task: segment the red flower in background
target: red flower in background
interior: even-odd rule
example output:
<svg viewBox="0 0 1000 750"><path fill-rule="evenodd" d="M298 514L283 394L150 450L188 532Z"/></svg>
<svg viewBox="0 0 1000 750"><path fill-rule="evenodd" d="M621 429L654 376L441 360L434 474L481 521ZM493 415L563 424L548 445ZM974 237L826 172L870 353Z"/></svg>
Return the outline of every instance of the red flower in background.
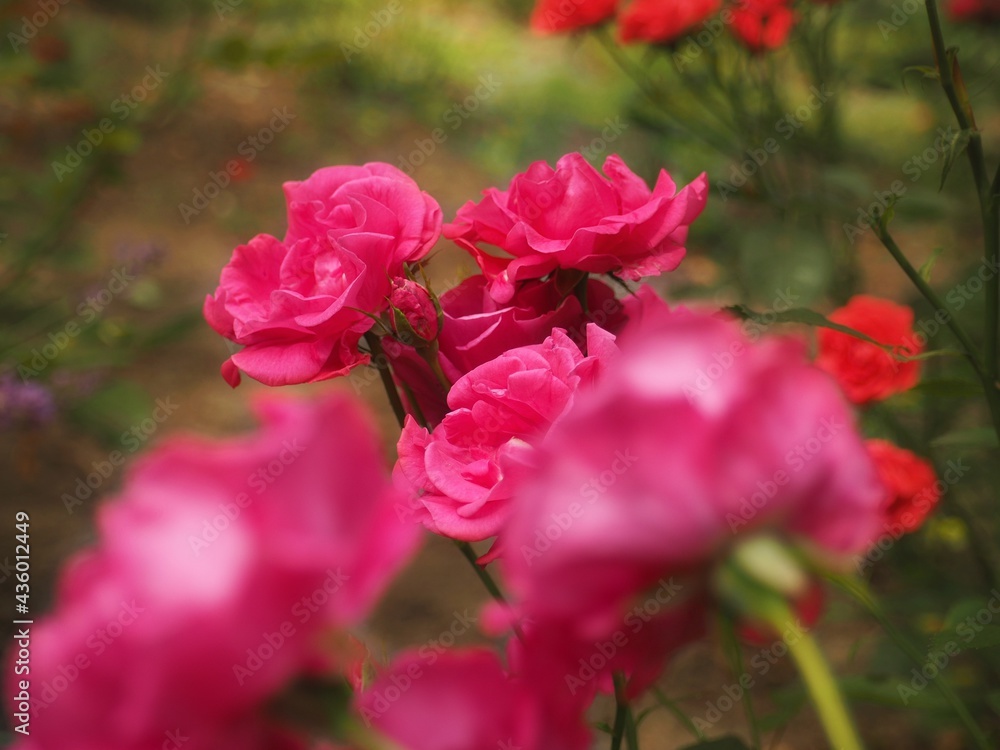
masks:
<svg viewBox="0 0 1000 750"><path fill-rule="evenodd" d="M919 378L919 363L915 361L900 361L880 347L852 336L829 329L819 329L819 351L816 364L834 377L852 402L861 405L884 399L913 387ZM858 331L883 344L895 347L899 353L912 356L921 352L923 347L913 334L914 313L910 307L863 294L852 298L847 305L835 311L829 316L830 320Z"/></svg>
<svg viewBox="0 0 1000 750"><path fill-rule="evenodd" d="M228 162L226 166L233 165L233 169L230 172L234 183L244 182L253 178L256 173L256 167L252 162L243 157L239 157Z"/></svg>
<svg viewBox="0 0 1000 750"><path fill-rule="evenodd" d="M620 37L623 42L638 40L649 42L671 42L689 30L706 20L720 9L722 0L635 0L620 17Z"/></svg>
<svg viewBox="0 0 1000 750"><path fill-rule="evenodd" d="M597 24L613 16L617 5L617 0L541 0L536 6L531 19L531 28L537 32L549 34L570 31Z"/></svg>
<svg viewBox="0 0 1000 750"><path fill-rule="evenodd" d="M918 529L937 505L941 496L937 476L930 462L885 440L874 439L867 441L869 452L875 461L879 475L886 489L886 498L884 502L884 515L887 524L901 526L905 532L912 532Z"/></svg>
<svg viewBox="0 0 1000 750"><path fill-rule="evenodd" d="M753 52L760 52L778 47L784 44L796 21L796 16L788 0L739 0L732 11L731 29L737 38Z"/></svg>
<svg viewBox="0 0 1000 750"><path fill-rule="evenodd" d="M1000 0L951 0L947 8L950 16L955 20L1000 21Z"/></svg>

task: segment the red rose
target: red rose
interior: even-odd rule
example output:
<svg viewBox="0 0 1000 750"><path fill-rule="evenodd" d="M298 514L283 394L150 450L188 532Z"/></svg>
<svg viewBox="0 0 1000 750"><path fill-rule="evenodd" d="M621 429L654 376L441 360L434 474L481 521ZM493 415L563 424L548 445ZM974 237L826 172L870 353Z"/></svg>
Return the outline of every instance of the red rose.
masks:
<svg viewBox="0 0 1000 750"><path fill-rule="evenodd" d="M672 42L714 14L721 8L721 0L635 0L620 17L620 37L623 42L638 40L649 42Z"/></svg>
<svg viewBox="0 0 1000 750"><path fill-rule="evenodd" d="M886 497L883 504L886 526L899 525L908 533L917 530L936 506L941 496L937 476L931 463L909 451L898 447L884 440L872 439L867 442L868 449L875 462L880 477L886 489Z"/></svg>
<svg viewBox="0 0 1000 750"><path fill-rule="evenodd" d="M613 16L618 0L540 0L536 6L531 19L532 30L546 34L570 31L602 22Z"/></svg>
<svg viewBox="0 0 1000 750"><path fill-rule="evenodd" d="M732 10L731 28L736 37L752 52L761 52L779 47L784 44L796 21L796 16L788 0L740 0Z"/></svg>
<svg viewBox="0 0 1000 750"><path fill-rule="evenodd" d="M828 329L819 329L819 351L816 364L834 377L852 402L861 405L880 400L907 390L915 385L919 376L919 361L900 361L882 348L853 336ZM923 350L922 342L916 339L913 332L914 313L910 307L870 296L858 295L829 316L830 320L858 331L883 344L895 347L898 353L910 356L918 354Z"/></svg>
<svg viewBox="0 0 1000 750"><path fill-rule="evenodd" d="M951 0L947 9L950 16L956 21L969 20L976 20L985 22L1000 21L1000 1L996 0Z"/></svg>

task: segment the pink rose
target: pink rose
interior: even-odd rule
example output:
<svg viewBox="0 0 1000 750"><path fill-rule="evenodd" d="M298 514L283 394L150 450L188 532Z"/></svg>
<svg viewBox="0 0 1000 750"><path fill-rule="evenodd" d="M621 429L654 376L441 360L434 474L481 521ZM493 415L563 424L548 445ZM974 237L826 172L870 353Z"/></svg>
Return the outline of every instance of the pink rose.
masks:
<svg viewBox="0 0 1000 750"><path fill-rule="evenodd" d="M379 677L369 690L357 696L355 709L365 724L407 750L494 750L498 748L519 748L523 750L586 750L590 745L590 733L584 718L585 702L545 689L548 685L526 680L505 672L496 654L486 648L443 652L432 661L416 651L405 653L396 658L387 672ZM446 716L441 715L441 706L447 706Z"/></svg>
<svg viewBox="0 0 1000 750"><path fill-rule="evenodd" d="M431 434L409 417L400 438L395 476L399 487L412 493L415 517L434 532L452 538L471 541L487 539L500 533L510 512L511 498L517 483L504 475L507 455L540 438L568 406L578 388L591 382L616 351L613 336L593 325L588 328L590 356L585 356L563 331L557 328L543 344L516 348L469 372L455 383L448 396L450 412Z"/></svg>
<svg viewBox="0 0 1000 750"><path fill-rule="evenodd" d="M510 301L519 281L541 278L560 268L599 273L616 272L630 281L675 269L684 257L688 226L703 210L707 197L707 179L704 174L678 192L667 171L661 171L653 191L614 154L604 163L605 178L577 152L561 157L554 170L545 162L537 162L513 178L507 190L487 189L480 204L469 202L459 209L456 220L444 228L445 235L472 254L491 283L491 294L500 302ZM483 244L494 245L514 257L506 258L489 255L479 247Z"/></svg>
<svg viewBox="0 0 1000 750"><path fill-rule="evenodd" d="M175 731L188 738L183 746L192 750L273 750L264 706L296 676L329 665L318 638L326 629L354 624L369 612L392 576L410 556L418 542L416 529L396 518L397 495L389 481L370 416L341 395L313 403L271 399L257 407L265 426L255 435L220 443L194 438L170 440L134 466L119 497L100 509L98 545L77 558L64 572L54 613L34 626L32 661L34 700L31 745L62 750L148 750L161 747Z"/></svg>
<svg viewBox="0 0 1000 750"><path fill-rule="evenodd" d="M326 239L302 239L289 246L268 235L259 235L248 244L237 248L221 275L220 285L214 295L206 298L203 314L210 325L225 338L245 346L224 364L221 372L232 387L239 384L241 370L263 383L274 386L318 381L344 375L355 366L367 363L369 358L357 348L361 337L374 323L359 310L377 311L386 304L383 298L389 281L373 280L389 260L390 247L385 244L358 249L367 252L363 258Z"/></svg>
<svg viewBox="0 0 1000 750"><path fill-rule="evenodd" d="M584 314L580 301L571 292L559 290L554 280L525 282L507 304L498 303L489 295L488 282L482 274L467 279L441 296L440 301L444 316L439 338L439 359L445 376L453 383L477 367L496 358L511 349L541 343L557 328L563 328L578 345L585 346L586 326L591 322L612 331L624 322L629 301L618 301L609 285L593 279L588 282L588 315ZM411 348L387 339L383 343L397 377L411 388L424 416L435 425L448 411L442 386L420 355Z"/></svg>
<svg viewBox="0 0 1000 750"><path fill-rule="evenodd" d="M825 374L806 363L801 343L779 338L751 345L735 322L679 310L668 316L650 316L649 323L621 333L622 353L594 388L580 394L534 453L535 475L520 487L505 527L503 562L507 580L526 617L585 650L622 628L630 614L648 621L649 632L670 633L675 618L687 622L705 608L705 580L737 535L771 532L842 558L865 550L880 530L883 491L876 471L839 389ZM619 663L642 663L643 650L621 649ZM678 589L663 593L664 580ZM642 681L652 679L647 665Z"/></svg>
<svg viewBox="0 0 1000 750"><path fill-rule="evenodd" d="M339 376L370 360L358 347L361 336L374 325L370 316L386 311L392 278L402 275L404 263L421 259L440 234L440 208L408 177L390 165L372 164L361 167L333 167L320 170L304 182L286 183L290 229L283 242L265 234L236 249L221 275L217 292L205 298L204 317L219 334L245 347L223 364L223 375L232 386L239 384L241 370L269 386L320 381Z"/></svg>
<svg viewBox="0 0 1000 750"><path fill-rule="evenodd" d="M420 189L414 180L393 165L375 162L360 166L338 166L321 168L304 181L286 182L283 187L287 202L288 230L285 240L290 243L303 238L332 236L339 240L345 236L354 238L352 244L360 242L380 242L389 237L393 248L390 264L383 275L398 276L403 263L421 260L436 243L441 231L441 210L436 200Z"/></svg>

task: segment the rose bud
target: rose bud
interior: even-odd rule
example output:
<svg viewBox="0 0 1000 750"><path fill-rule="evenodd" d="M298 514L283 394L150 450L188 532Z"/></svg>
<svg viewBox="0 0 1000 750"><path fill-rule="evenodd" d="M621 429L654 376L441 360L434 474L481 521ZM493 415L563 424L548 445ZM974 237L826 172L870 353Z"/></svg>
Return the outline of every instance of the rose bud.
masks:
<svg viewBox="0 0 1000 750"><path fill-rule="evenodd" d="M411 279L398 278L393 280L389 298L391 330L401 342L419 347L421 343L429 343L436 340L440 330L443 313L437 300L429 291Z"/></svg>

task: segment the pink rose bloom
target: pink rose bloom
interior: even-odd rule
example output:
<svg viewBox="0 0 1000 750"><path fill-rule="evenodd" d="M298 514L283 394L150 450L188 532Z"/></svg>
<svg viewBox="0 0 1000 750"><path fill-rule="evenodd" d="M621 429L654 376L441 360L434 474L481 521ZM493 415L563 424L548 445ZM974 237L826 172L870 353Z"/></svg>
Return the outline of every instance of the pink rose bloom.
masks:
<svg viewBox="0 0 1000 750"><path fill-rule="evenodd" d="M769 532L843 559L865 549L879 533L883 493L876 470L854 425L853 416L833 380L806 362L804 348L798 341L777 338L751 345L735 322L682 310L621 333L622 353L595 388L582 392L532 455L535 473L520 489L505 528L503 562L507 580L526 617L585 650L636 623L636 606L652 617L640 629L644 640L660 630L669 638L673 619L688 620L686 609L704 610L705 580L738 536ZM641 663L643 652L631 636L617 658ZM664 580L680 587L669 595L659 596Z"/></svg>
<svg viewBox="0 0 1000 750"><path fill-rule="evenodd" d="M134 466L119 497L99 510L97 546L78 557L64 573L54 613L34 626L32 656L33 716L30 748L61 750L157 750L175 733L187 738L181 745L190 750L273 750L278 747L263 716L266 704L298 675L331 665L318 638L327 629L356 623L373 607L389 580L416 548L418 531L396 519L396 500L370 416L341 395L313 403L271 399L257 406L265 426L255 435L219 443L195 438L170 440Z"/></svg>
<svg viewBox="0 0 1000 750"><path fill-rule="evenodd" d="M442 218L440 206L434 198L422 191L413 179L392 165L377 162L358 166L338 166L321 168L304 181L286 182L283 187L287 202L288 230L285 241L290 243L303 238L332 236L338 240L348 236L354 238L353 242L381 242L387 237L393 246L392 259L387 271L389 276L396 276L404 263L420 260L430 251L440 235Z"/></svg>
<svg viewBox="0 0 1000 750"><path fill-rule="evenodd" d="M588 283L588 315L584 314L580 301L572 293L559 291L554 280L525 282L508 303L498 303L489 295L488 282L483 275L475 275L445 293L440 298L444 318L439 337L439 360L446 377L453 383L472 370L514 348L542 343L557 328L563 328L578 345L585 345L587 324L593 322L604 328L613 330L624 322L630 300L618 301L608 284L592 279ZM411 388L424 416L435 425L448 413L446 394L424 360L411 348L388 339L382 342L397 377Z"/></svg>
<svg viewBox="0 0 1000 750"><path fill-rule="evenodd" d="M394 474L399 487L411 493L415 517L434 532L455 539L475 541L499 535L511 509L511 499L517 482L505 476L505 461L509 453L537 440L566 409L578 388L593 381L599 371L615 354L614 336L593 325L588 328L590 356L585 356L562 329L557 329L543 344L516 348L475 369L457 381L447 397L450 412L431 434L408 417L398 445L398 460Z"/></svg>
<svg viewBox="0 0 1000 750"><path fill-rule="evenodd" d="M604 164L604 177L578 153L570 153L559 160L555 169L543 162L533 163L526 172L515 176L506 191L489 188L480 203L469 202L459 209L455 222L444 226L444 234L472 254L491 284L490 293L500 302L510 301L519 282L544 277L560 268L599 273L616 272L630 281L676 269L684 256L688 227L703 209L707 198L707 179L704 174L678 192L674 181L662 170L653 191L614 154ZM513 257L496 257L479 248L481 244L493 245Z"/></svg>
<svg viewBox="0 0 1000 750"><path fill-rule="evenodd" d="M205 298L204 317L218 333L244 347L223 365L223 376L233 387L240 382L240 370L270 386L320 381L339 376L370 360L358 347L360 337L374 325L370 316L386 311L392 278L402 275L404 264L424 257L440 234L440 207L408 177L390 165L372 164L361 167L333 167L320 170L304 182L285 183L290 227L284 242L265 234L236 249L221 275L217 292Z"/></svg>
<svg viewBox="0 0 1000 750"><path fill-rule="evenodd" d="M585 703L545 689L546 685L506 674L495 652L485 649L468 649L447 652L430 658L416 651L404 653L395 659L388 671L379 677L370 689L357 697L355 709L364 723L406 750L496 750L500 748L518 748L522 750L586 750L590 745L590 732L584 720ZM447 707L447 716L440 715L442 706Z"/></svg>

